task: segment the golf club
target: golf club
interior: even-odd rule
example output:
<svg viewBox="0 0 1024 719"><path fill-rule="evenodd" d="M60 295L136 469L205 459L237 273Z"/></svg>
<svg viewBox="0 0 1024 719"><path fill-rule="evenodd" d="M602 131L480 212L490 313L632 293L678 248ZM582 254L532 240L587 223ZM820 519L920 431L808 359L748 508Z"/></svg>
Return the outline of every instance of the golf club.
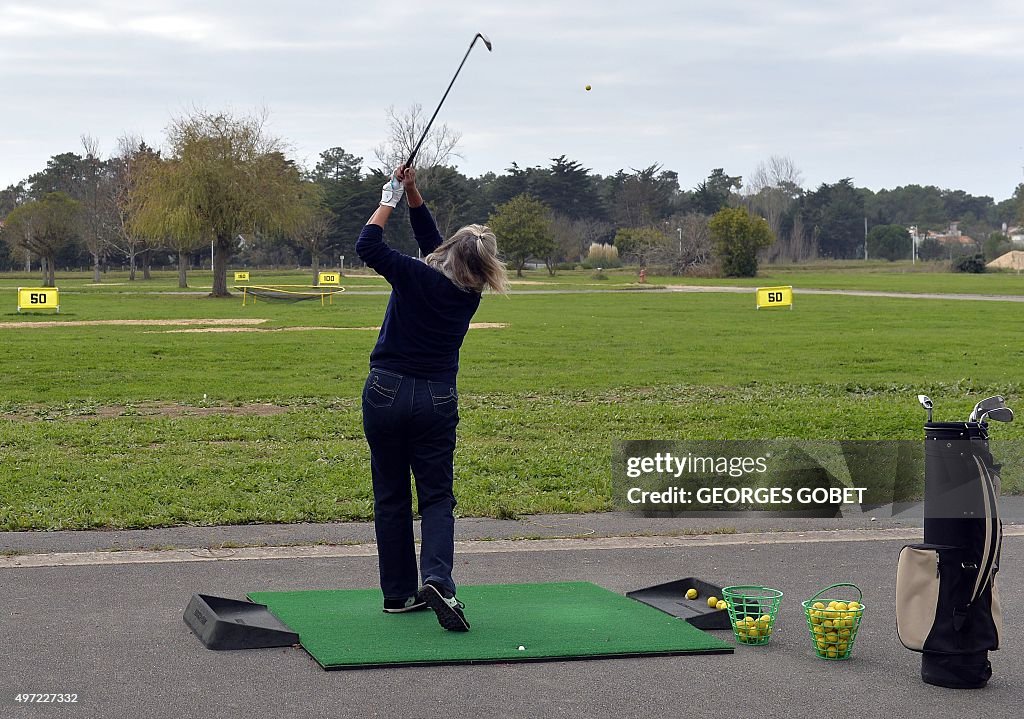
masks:
<svg viewBox="0 0 1024 719"><path fill-rule="evenodd" d="M1005 406L991 409L983 412L980 418L980 422L984 423L988 419L1001 422L1012 422L1014 418L1013 410Z"/></svg>
<svg viewBox="0 0 1024 719"><path fill-rule="evenodd" d="M979 418L985 411L1005 406L1004 396L996 395L982 399L976 404L968 420L970 422L978 421Z"/></svg>
<svg viewBox="0 0 1024 719"><path fill-rule="evenodd" d="M932 421L933 404L931 399L927 396L922 394L923 395L918 395L918 400L921 405L927 412L927 420L930 424Z"/></svg>
<svg viewBox="0 0 1024 719"><path fill-rule="evenodd" d="M474 37L464 57L436 109L427 124L420 138L408 159L403 166L403 170L411 166L433 122L442 106L472 49L477 39L481 39L489 52L492 52L492 45L490 40L486 36L481 33L477 33Z"/></svg>

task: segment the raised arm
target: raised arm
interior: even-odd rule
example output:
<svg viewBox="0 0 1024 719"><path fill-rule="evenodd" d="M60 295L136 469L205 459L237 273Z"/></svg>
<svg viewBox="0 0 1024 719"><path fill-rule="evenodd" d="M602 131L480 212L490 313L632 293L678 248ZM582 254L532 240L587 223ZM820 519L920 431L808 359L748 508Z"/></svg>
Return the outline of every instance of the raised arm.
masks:
<svg viewBox="0 0 1024 719"><path fill-rule="evenodd" d="M416 184L416 176L415 169L410 167L400 173L410 212L410 219L415 239L423 255L427 255L434 251L443 241L433 218L425 204Z"/></svg>
<svg viewBox="0 0 1024 719"><path fill-rule="evenodd" d="M434 272L419 260L389 247L384 240L384 228L392 213L404 194L404 187L402 182L387 180L382 189L380 206L376 209L359 234L359 239L355 241L355 252L361 260L378 271L384 279L388 281L396 291L404 287L411 287L421 281L423 272Z"/></svg>

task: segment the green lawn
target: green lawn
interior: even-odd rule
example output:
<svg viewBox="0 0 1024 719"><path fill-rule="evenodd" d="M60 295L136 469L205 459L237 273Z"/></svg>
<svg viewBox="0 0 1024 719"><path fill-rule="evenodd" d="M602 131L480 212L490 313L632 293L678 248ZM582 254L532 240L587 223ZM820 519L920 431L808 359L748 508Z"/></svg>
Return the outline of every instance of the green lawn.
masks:
<svg viewBox="0 0 1024 719"><path fill-rule="evenodd" d="M471 330L462 351L461 420L456 489L461 515L508 516L535 512L601 511L610 507L610 446L617 439L870 438L920 439L924 413L915 401L919 392L930 394L937 404L936 418L963 419L980 395L1002 392L1012 405L1021 396L1021 304L801 295L798 282L788 274L759 278L797 286L796 310L754 311L752 295L685 293L513 294L510 298L486 297L475 321L507 323L507 328ZM372 504L358 398L376 333L364 330L181 333L179 326L0 327L5 372L0 384L0 529L142 527L181 524L368 519ZM14 286L29 284L22 277L0 277L0 323L113 319L266 319L261 329L367 327L379 324L387 300L386 294L356 294L360 290L385 289L380 278L348 276L343 284L351 290L322 308L319 301L242 306L240 297L222 300L175 292L175 276L162 277L152 282L86 288L92 277L57 277L65 291L60 315L15 313ZM905 274L917 283L910 292L924 290L929 281L992 281L1001 293L1011 293L1012 275ZM890 282L870 289L900 289L903 275L863 270L835 277L836 281ZM595 283L589 272L565 273L553 279L573 287ZM245 414L258 402L281 407L270 415ZM634 280L627 271L603 281L623 288ZM1024 430L999 426L998 437L1019 440ZM299 284L306 276L280 274L272 280L281 284ZM962 283L948 292L998 292ZM1021 491L1024 480L1004 476L1004 487ZM529 273L528 281L549 283L543 273Z"/></svg>

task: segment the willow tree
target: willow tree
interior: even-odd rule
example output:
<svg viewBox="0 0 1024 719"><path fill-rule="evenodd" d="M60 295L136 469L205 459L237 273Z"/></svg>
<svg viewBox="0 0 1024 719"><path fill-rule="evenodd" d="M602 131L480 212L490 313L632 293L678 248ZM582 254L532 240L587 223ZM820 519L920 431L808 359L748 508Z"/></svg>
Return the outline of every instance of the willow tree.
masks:
<svg viewBox="0 0 1024 719"><path fill-rule="evenodd" d="M186 260L189 252L211 242L214 246L214 275L211 296L230 297L227 287L227 267L241 235L254 233L275 236L289 230L303 214L303 189L299 169L283 153L283 141L267 134L264 127L265 115L236 117L229 114L195 111L188 116L174 120L167 131L168 152L165 160L149 163L134 193L132 204L135 230L147 236L167 238L167 244L179 250L179 265Z"/></svg>
<svg viewBox="0 0 1024 719"><path fill-rule="evenodd" d="M81 204L63 192L50 192L40 199L21 204L6 216L1 236L12 248L26 251L41 258L44 276L44 286L55 287L55 271L56 257L64 248L73 243L80 237L83 221L83 209Z"/></svg>

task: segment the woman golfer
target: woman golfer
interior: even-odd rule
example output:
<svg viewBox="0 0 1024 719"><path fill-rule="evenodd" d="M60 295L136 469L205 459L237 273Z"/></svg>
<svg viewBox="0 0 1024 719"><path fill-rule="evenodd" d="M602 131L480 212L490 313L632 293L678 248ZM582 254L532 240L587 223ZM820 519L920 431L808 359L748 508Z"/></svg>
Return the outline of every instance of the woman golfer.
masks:
<svg viewBox="0 0 1024 719"><path fill-rule="evenodd" d="M461 346L485 288L501 293L508 291L505 268L498 259L495 234L485 226L469 224L444 242L417 188L414 169L398 170L383 189L381 203L361 232L355 248L360 258L388 281L392 290L376 345L370 355L370 370L362 395L363 426L370 449L376 536L385 613L398 613L431 607L446 630L467 631L469 627L453 581L454 537L453 455L459 418L456 382ZM407 198L412 231L425 259L418 260L390 248L383 240L384 227L404 194ZM422 533L419 578L414 545L410 469L415 479Z"/></svg>

